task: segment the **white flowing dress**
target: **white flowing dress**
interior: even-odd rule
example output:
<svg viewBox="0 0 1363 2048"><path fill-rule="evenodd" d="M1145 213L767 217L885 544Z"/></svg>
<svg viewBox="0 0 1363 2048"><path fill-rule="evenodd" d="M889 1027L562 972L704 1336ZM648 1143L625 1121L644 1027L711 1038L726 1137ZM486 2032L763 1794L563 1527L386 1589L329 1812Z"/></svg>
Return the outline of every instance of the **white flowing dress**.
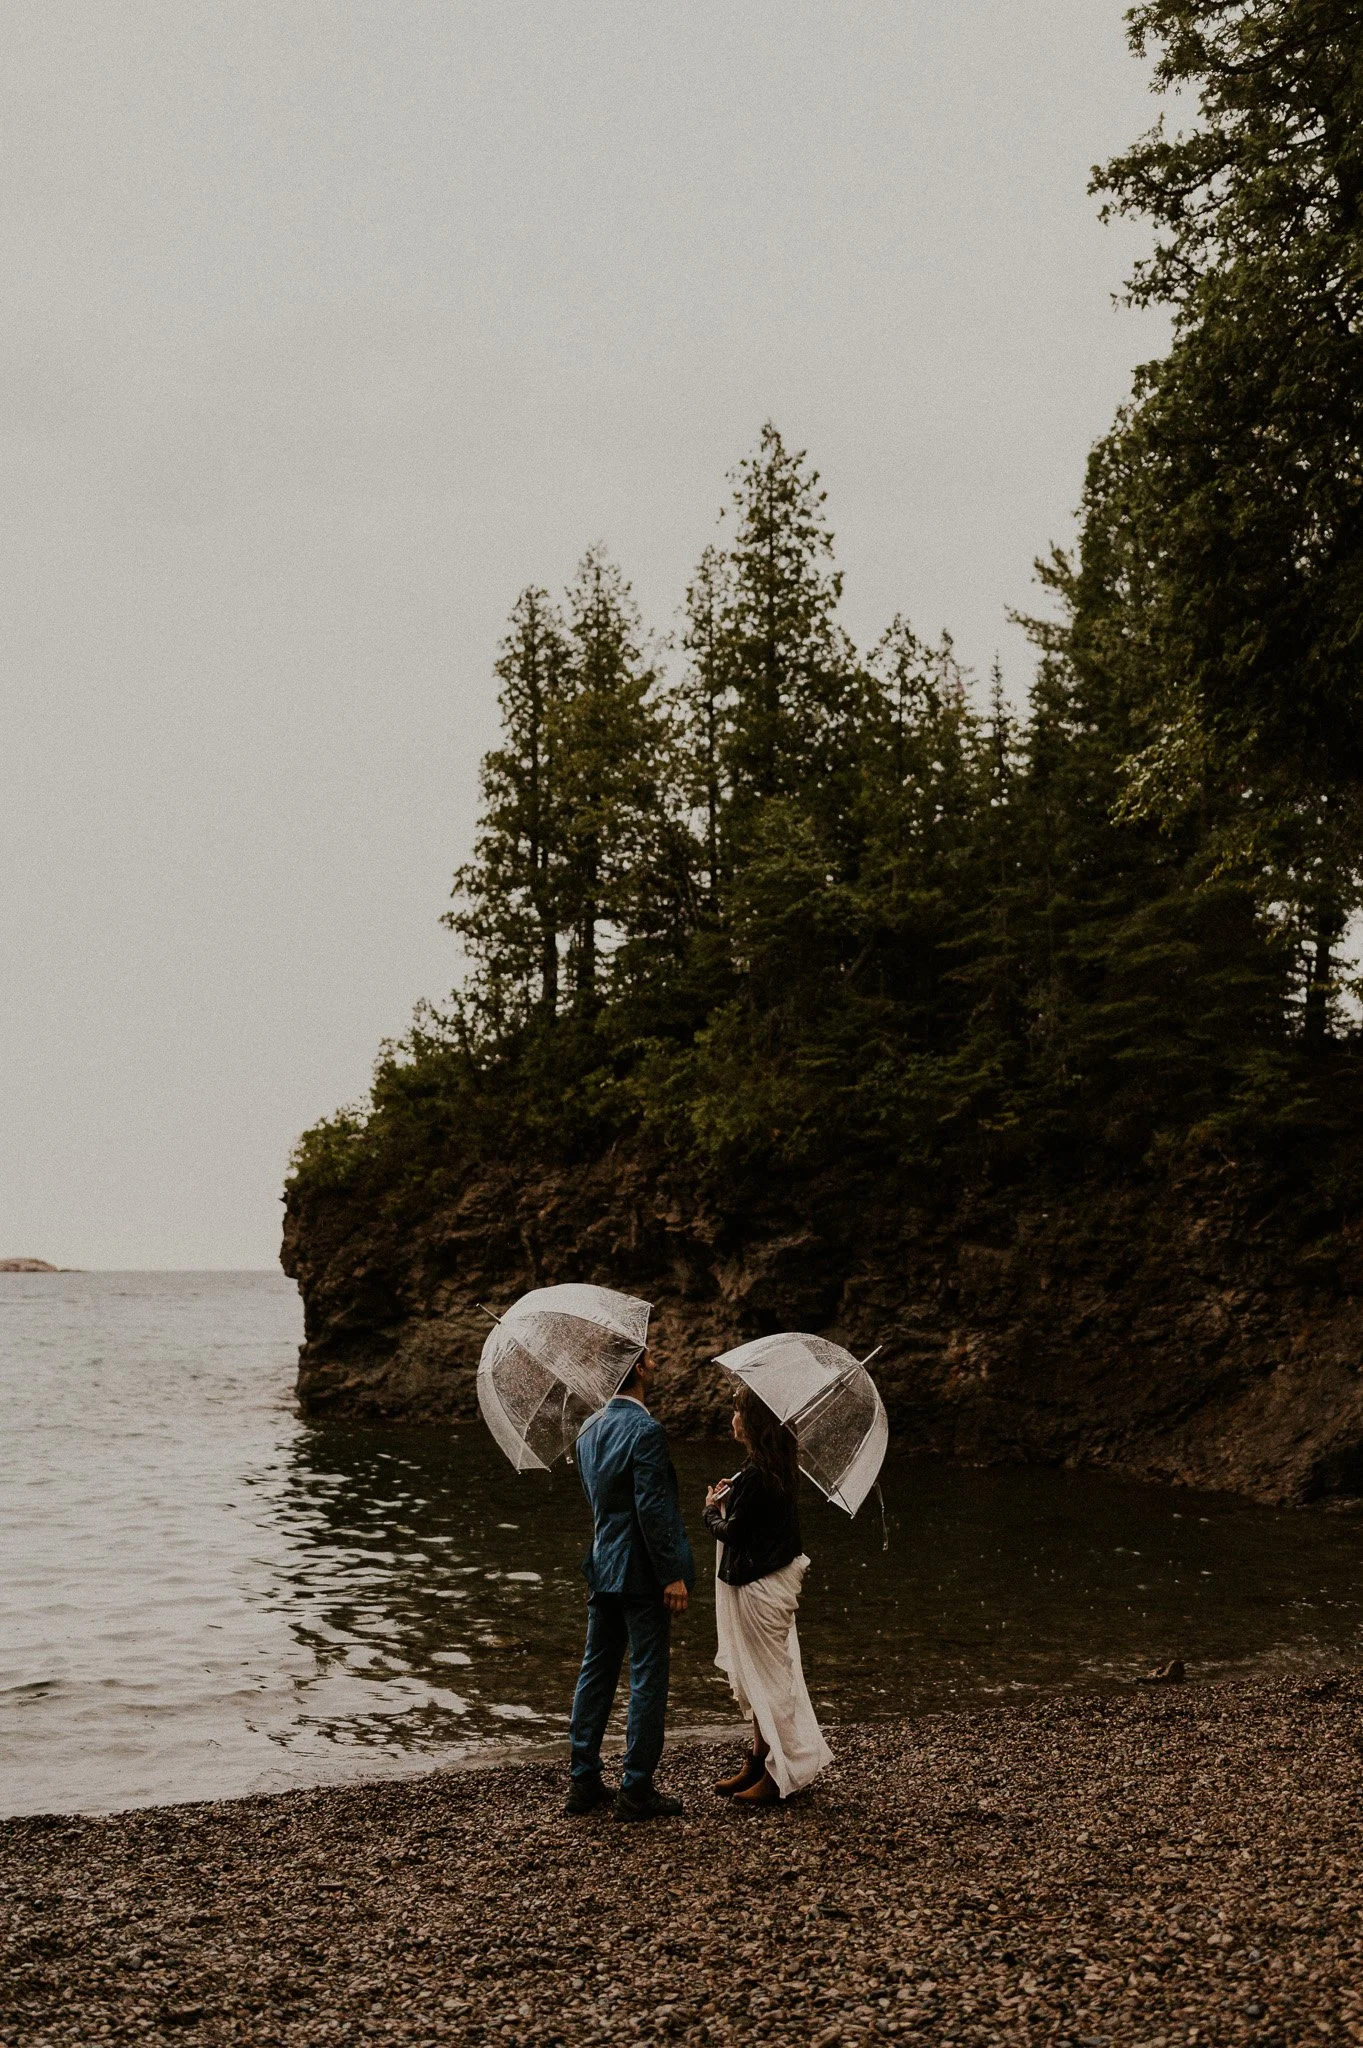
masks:
<svg viewBox="0 0 1363 2048"><path fill-rule="evenodd" d="M727 1674L740 1712L754 1720L768 1746L767 1768L784 1798L808 1785L833 1758L814 1713L803 1673L795 1619L809 1558L802 1554L780 1570L744 1585L734 1587L717 1577L723 1544L717 1546L716 1609L718 1647L715 1664Z"/></svg>

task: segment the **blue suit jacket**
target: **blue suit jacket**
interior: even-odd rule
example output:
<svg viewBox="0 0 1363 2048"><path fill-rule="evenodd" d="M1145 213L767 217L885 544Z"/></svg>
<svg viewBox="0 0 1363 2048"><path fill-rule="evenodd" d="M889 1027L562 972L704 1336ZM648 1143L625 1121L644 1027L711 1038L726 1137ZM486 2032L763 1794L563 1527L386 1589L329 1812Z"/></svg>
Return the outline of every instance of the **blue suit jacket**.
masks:
<svg viewBox="0 0 1363 2048"><path fill-rule="evenodd" d="M584 1560L584 1573L593 1592L657 1598L663 1587L680 1579L690 1588L694 1583L694 1563L678 1500L678 1487L663 1428L637 1401L618 1396L588 1421L576 1442L575 1456L582 1484L594 1514L594 1538Z"/></svg>

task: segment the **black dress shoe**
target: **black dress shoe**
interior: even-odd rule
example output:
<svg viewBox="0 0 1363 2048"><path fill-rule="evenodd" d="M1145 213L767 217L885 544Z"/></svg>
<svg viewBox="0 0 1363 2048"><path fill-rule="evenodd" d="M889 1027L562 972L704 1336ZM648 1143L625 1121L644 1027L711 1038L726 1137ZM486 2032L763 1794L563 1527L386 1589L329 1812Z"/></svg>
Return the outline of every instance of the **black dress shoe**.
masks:
<svg viewBox="0 0 1363 2048"><path fill-rule="evenodd" d="M584 1816L612 1803L616 1796L599 1775L595 1777L572 1779L565 1804L565 1813L570 1816Z"/></svg>
<svg viewBox="0 0 1363 2048"><path fill-rule="evenodd" d="M684 1809L680 1799L661 1794L652 1785L632 1793L622 1787L614 1799L614 1816L617 1820L640 1821L680 1815Z"/></svg>

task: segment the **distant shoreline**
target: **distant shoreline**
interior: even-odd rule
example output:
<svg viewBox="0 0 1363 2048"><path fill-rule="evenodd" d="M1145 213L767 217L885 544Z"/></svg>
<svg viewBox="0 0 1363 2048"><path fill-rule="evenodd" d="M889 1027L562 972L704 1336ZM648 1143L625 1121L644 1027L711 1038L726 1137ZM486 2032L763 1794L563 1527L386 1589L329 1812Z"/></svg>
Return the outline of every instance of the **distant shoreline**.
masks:
<svg viewBox="0 0 1363 2048"><path fill-rule="evenodd" d="M126 1266L87 1268L57 1266L41 1260L0 1259L0 1273L85 1274L109 1277L140 1275L155 1277L245 1276L287 1279L275 1264L258 1267L223 1266L219 1267L196 1266L192 1267Z"/></svg>

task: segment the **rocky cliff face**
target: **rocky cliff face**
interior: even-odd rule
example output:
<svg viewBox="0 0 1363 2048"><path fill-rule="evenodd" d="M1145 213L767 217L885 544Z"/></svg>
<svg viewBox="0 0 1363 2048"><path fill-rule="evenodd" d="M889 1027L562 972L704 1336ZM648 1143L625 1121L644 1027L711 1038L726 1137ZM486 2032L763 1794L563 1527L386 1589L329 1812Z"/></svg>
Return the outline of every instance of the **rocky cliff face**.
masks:
<svg viewBox="0 0 1363 2048"><path fill-rule="evenodd" d="M615 1155L587 1169L477 1168L442 1197L362 1198L342 1187L295 1192L287 1206L283 1262L303 1293L307 1326L297 1389L304 1412L380 1419L455 1420L475 1414L475 1368L488 1323L478 1304L500 1308L526 1288L567 1279L597 1280L653 1300L656 1349L666 1369L657 1404L676 1430L720 1427L728 1406L712 1353L770 1328L819 1330L861 1352L883 1345L874 1369L896 1433L915 1450L975 1462L1022 1461L1101 1465L1156 1480L1237 1491L1273 1502L1363 1491L1363 1229L1322 1238L1289 1223L1265 1184L1232 1167L1207 1168L1182 1180L1072 1190L1063 1197L956 1201L949 1211L832 1179L744 1195L741 1224L652 1175L638 1160Z"/></svg>

